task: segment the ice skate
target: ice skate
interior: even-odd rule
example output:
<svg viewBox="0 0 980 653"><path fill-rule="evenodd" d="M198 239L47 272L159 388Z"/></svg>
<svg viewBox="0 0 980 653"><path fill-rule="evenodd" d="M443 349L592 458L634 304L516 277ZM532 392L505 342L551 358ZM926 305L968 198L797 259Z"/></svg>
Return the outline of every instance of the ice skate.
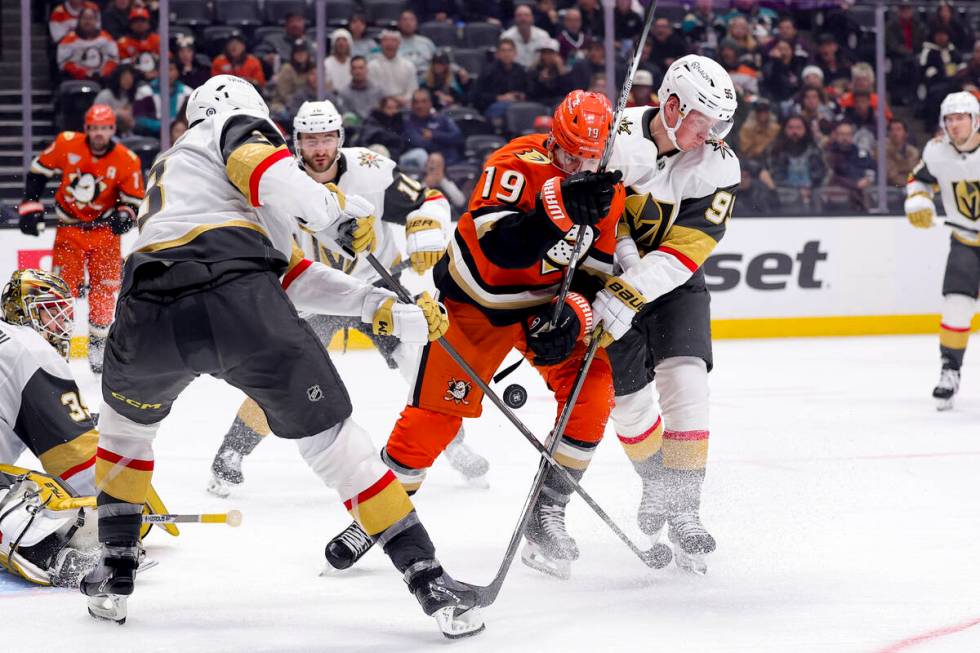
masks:
<svg viewBox="0 0 980 653"><path fill-rule="evenodd" d="M696 512L684 512L668 517L666 527L660 529L651 539L655 542L663 542L666 530L666 538L672 548L675 562L682 569L702 576L707 573L706 555L714 551L716 547L715 540L706 530Z"/></svg>
<svg viewBox="0 0 980 653"><path fill-rule="evenodd" d="M97 619L111 621L121 625L125 623L127 616L127 600L134 588L134 577L138 564L138 547L128 547L106 546L99 564L81 580L80 591L88 597L88 610L90 615Z"/></svg>
<svg viewBox="0 0 980 653"><path fill-rule="evenodd" d="M98 565L101 559L101 551L98 547L87 550L82 550L66 547L58 553L49 573L53 586L71 588L79 587L81 579Z"/></svg>
<svg viewBox="0 0 980 653"><path fill-rule="evenodd" d="M90 368L93 374L101 375L103 370L103 364L106 339L104 336L94 335L89 335L88 346L88 357Z"/></svg>
<svg viewBox="0 0 980 653"><path fill-rule="evenodd" d="M933 396L936 401L936 410L943 411L953 408L954 398L959 388L960 380L960 370L949 367L942 367L940 378L933 392Z"/></svg>
<svg viewBox="0 0 980 653"><path fill-rule="evenodd" d="M522 560L527 566L547 574L563 579L571 578L571 562L579 558L579 550L574 539L568 534L565 523L565 504L539 499L533 509L531 519L524 533L526 540L522 553Z"/></svg>
<svg viewBox="0 0 980 653"><path fill-rule="evenodd" d="M637 522L642 532L650 537L662 529L667 519L666 488L662 481L646 476L641 476L642 484L642 493L637 515Z"/></svg>
<svg viewBox="0 0 980 653"><path fill-rule="evenodd" d="M489 469L489 463L485 458L471 449L463 440L462 435L458 435L447 447L445 451L446 456L453 469L460 473L467 484L478 488L485 489L490 486L486 476Z"/></svg>
<svg viewBox="0 0 980 653"><path fill-rule="evenodd" d="M434 560L426 560L414 564L405 571L404 580L426 614L434 618L445 637L455 639L472 636L484 630L485 626L479 607L480 603L479 593L473 586L456 580L443 571L440 565Z"/></svg>
<svg viewBox="0 0 980 653"><path fill-rule="evenodd" d="M216 455L211 466L212 476L207 486L208 492L222 498L227 498L230 494L232 488L243 483L242 464L242 454L223 442Z"/></svg>
<svg viewBox="0 0 980 653"><path fill-rule="evenodd" d="M333 569L342 570L349 568L368 552L375 543L375 539L366 533L356 522L352 522L346 529L329 541L325 549L325 556L328 563Z"/></svg>

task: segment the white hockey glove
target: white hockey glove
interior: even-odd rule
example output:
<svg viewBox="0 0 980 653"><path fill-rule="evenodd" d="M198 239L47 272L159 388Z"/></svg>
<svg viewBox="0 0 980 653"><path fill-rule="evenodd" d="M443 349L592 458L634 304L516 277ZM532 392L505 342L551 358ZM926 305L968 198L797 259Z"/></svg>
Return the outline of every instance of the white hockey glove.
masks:
<svg viewBox="0 0 980 653"><path fill-rule="evenodd" d="M405 227L406 237L406 248L414 271L420 275L434 266L446 251L447 244L441 223L434 218L416 217L408 220Z"/></svg>
<svg viewBox="0 0 980 653"><path fill-rule="evenodd" d="M629 229L621 220L617 227L617 242L615 251L616 259L624 272L628 272L633 267L640 262L641 258L636 245L630 234Z"/></svg>
<svg viewBox="0 0 980 653"><path fill-rule="evenodd" d="M607 281L605 287L598 293L592 306L594 321L602 324L603 331L600 337L600 346L606 347L625 335L632 326L633 320L646 303L645 297L626 281L619 277L610 277Z"/></svg>
<svg viewBox="0 0 980 653"><path fill-rule="evenodd" d="M935 206L933 200L924 194L917 193L910 196L905 200L904 207L905 212L908 219L913 226L919 228L929 228L934 225L935 211Z"/></svg>
<svg viewBox="0 0 980 653"><path fill-rule="evenodd" d="M426 292L419 297L414 305L399 303L396 296L389 291L375 288L365 301L361 320L372 323L372 330L375 335L392 336L407 344L420 345L439 338L448 330L449 322L445 309Z"/></svg>
<svg viewBox="0 0 980 653"><path fill-rule="evenodd" d="M327 184L328 192L337 199L340 210L337 220L326 228L316 233L317 237L335 245L334 249L352 258L363 252L373 252L376 246L377 238L374 228L374 207L368 200L356 195L346 195L332 184Z"/></svg>

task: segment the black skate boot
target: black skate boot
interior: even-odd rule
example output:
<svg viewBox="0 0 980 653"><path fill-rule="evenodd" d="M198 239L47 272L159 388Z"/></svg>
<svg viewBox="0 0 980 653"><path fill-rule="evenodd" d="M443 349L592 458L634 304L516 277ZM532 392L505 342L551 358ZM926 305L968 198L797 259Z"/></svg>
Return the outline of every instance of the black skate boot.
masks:
<svg viewBox="0 0 980 653"><path fill-rule="evenodd" d="M352 522L348 527L328 542L325 549L325 556L328 563L333 569L344 570L352 566L372 548L376 540L364 531L357 522Z"/></svg>
<svg viewBox="0 0 980 653"><path fill-rule="evenodd" d="M489 463L485 458L471 449L464 441L464 436L461 429L459 433L450 443L445 450L446 456L453 469L460 473L465 481L471 486L485 489L489 487L486 475L489 469Z"/></svg>
<svg viewBox="0 0 980 653"><path fill-rule="evenodd" d="M954 397L958 390L960 382L960 370L947 365L945 359L939 380L933 391L933 396L936 401L936 410L943 411L953 408Z"/></svg>
<svg viewBox="0 0 980 653"><path fill-rule="evenodd" d="M705 556L715 551L716 545L714 538L710 535L701 522L697 511L690 511L671 515L668 519L668 538L673 547L675 561L680 568L703 576L707 571Z"/></svg>
<svg viewBox="0 0 980 653"><path fill-rule="evenodd" d="M88 597L88 610L90 615L97 619L112 621L121 625L126 621L128 596L132 594L134 587L134 577L138 566L139 554L137 546L117 546L105 545L100 563L81 580L80 591Z"/></svg>
<svg viewBox="0 0 980 653"><path fill-rule="evenodd" d="M208 492L222 498L227 498L230 494L232 486L243 484L242 461L245 455L250 454L262 439L261 435L245 424L240 418L236 417L229 431L225 436L211 466L212 476L207 487Z"/></svg>
<svg viewBox="0 0 980 653"><path fill-rule="evenodd" d="M522 561L530 567L562 579L570 578L571 562L579 558L579 550L574 539L568 534L565 523L565 510L567 499L563 502L549 498L542 492L532 510L532 514L525 531L526 544L522 551Z"/></svg>
<svg viewBox="0 0 980 653"><path fill-rule="evenodd" d="M473 586L456 580L443 571L438 562L434 559L417 562L404 571L404 579L409 589L419 602L425 614L434 618L445 637L455 639L472 636L484 630L485 626L480 610L480 594Z"/></svg>

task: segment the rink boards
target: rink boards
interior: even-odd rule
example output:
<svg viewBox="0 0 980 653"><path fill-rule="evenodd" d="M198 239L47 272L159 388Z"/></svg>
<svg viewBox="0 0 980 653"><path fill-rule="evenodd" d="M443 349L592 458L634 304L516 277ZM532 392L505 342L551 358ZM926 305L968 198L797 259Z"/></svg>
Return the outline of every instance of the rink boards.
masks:
<svg viewBox="0 0 980 653"><path fill-rule="evenodd" d="M862 217L745 218L731 221L725 238L703 267L712 293L713 334L718 338L785 337L931 333L938 328L941 283L949 241L948 229L915 230L903 217ZM0 231L0 275L6 279L15 268L39 266L50 270L53 229L35 238L8 228ZM371 346L363 335L351 333L346 344L350 349ZM77 327L79 334L85 333L86 307L79 301ZM123 254L131 248L136 236L132 232L123 237ZM72 344L75 354L84 351L84 338ZM332 345L343 347L342 333ZM413 285L410 271L405 281Z"/></svg>

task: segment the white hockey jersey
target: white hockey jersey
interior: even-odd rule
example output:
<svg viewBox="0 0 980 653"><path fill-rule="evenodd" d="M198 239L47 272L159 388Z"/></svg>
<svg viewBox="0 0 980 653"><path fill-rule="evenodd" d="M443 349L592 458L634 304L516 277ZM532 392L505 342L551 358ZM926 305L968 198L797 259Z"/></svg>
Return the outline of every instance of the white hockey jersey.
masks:
<svg viewBox="0 0 980 653"><path fill-rule="evenodd" d="M240 261L284 275L283 286L296 307L307 312L340 315L362 315L364 300L373 290L371 286L327 266L306 260L292 237L299 222L316 231L333 229L327 208L330 191L301 171L276 126L263 114L237 110L213 115L190 128L171 148L158 156L148 176L146 195L138 213L139 236L127 264L123 293L140 266L153 261L175 262L189 260L210 263Z"/></svg>
<svg viewBox="0 0 980 653"><path fill-rule="evenodd" d="M710 141L698 150L660 156L650 132L650 122L660 109L647 107L625 109L617 134L608 168L622 172L627 192L626 208L620 226L620 243L617 247L618 258L626 270L623 276L651 301L681 285L697 271L723 236L734 206L735 193L741 178L739 161L733 151L723 142ZM641 261L630 267L624 263L623 247L631 241L637 246Z"/></svg>
<svg viewBox="0 0 980 653"><path fill-rule="evenodd" d="M966 228L962 229L953 226L953 236L963 243L972 246L980 246L980 235L976 232L980 227L980 148L967 152L961 152L943 138L934 138L927 143L923 150L921 159L911 173L907 186L907 195L923 193L932 198L938 189L941 195L946 221Z"/></svg>
<svg viewBox="0 0 980 653"><path fill-rule="evenodd" d="M422 184L401 172L394 161L367 148L351 147L340 149L337 175L333 183L345 194L362 196L375 207L377 246L374 255L389 270L405 257L394 231L404 226L407 221L416 217L432 218L440 223L446 235L451 228L451 209L447 199L440 191L428 189ZM366 282L375 283L380 277L364 258L352 260L341 257L325 248L310 234L300 231L298 237L306 256L314 260L324 262Z"/></svg>
<svg viewBox="0 0 980 653"><path fill-rule="evenodd" d="M39 458L45 471L65 481L80 495L95 495L94 468L98 437L94 424L67 363L48 342L30 327L13 325L0 320L0 463L15 464L19 456L27 449Z"/></svg>

